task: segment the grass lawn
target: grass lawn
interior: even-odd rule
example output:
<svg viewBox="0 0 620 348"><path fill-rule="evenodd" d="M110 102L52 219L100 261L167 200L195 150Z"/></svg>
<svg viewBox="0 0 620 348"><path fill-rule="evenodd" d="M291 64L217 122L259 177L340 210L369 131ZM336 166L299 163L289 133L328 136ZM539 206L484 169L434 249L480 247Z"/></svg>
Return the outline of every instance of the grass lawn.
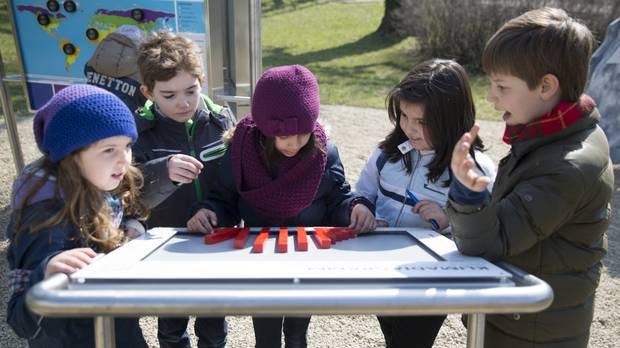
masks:
<svg viewBox="0 0 620 348"><path fill-rule="evenodd" d="M274 9L274 0L263 1L262 33L263 59L263 68L294 63L305 65L317 75L321 92L321 102L325 104L339 104L365 107L384 108L386 94L406 73L415 64L423 60L416 51L416 39L412 37L402 40L387 39L374 34L382 18L384 9L383 1L364 2L316 1L283 1L284 6ZM486 77L481 75L472 75L471 79L474 98L480 118L501 120L500 116L485 99L486 89L488 85Z"/></svg>
<svg viewBox="0 0 620 348"><path fill-rule="evenodd" d="M325 104L339 104L369 107L382 107L388 90L399 81L412 63L411 56L416 42L413 37L401 41L383 38L373 33L380 22L383 10L383 2L348 4L336 2L310 3L298 6L296 10L280 11L263 11L262 26L263 68L294 63L306 66L317 75L321 91L321 102Z"/></svg>
<svg viewBox="0 0 620 348"><path fill-rule="evenodd" d="M264 68L295 63L305 65L317 75L320 85L322 103L365 107L384 108L385 97L389 90L404 76L408 69L422 60L416 50L416 38L397 40L384 38L374 33L380 22L383 14L383 1L361 2L347 2L318 0L263 0L262 30L263 64ZM0 47L7 74L19 74L14 43L7 12L7 1L0 3ZM479 117L489 119L501 118L484 99L487 84L486 77L473 75L471 81ZM23 89L19 83L7 83L17 114L25 114L27 110Z"/></svg>

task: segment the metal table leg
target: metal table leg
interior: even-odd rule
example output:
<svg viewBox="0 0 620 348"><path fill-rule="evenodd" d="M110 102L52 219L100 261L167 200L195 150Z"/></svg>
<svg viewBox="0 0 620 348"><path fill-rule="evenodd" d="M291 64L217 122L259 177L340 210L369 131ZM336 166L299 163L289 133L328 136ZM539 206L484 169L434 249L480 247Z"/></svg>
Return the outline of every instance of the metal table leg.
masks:
<svg viewBox="0 0 620 348"><path fill-rule="evenodd" d="M467 324L467 348L484 348L485 313L474 313L468 315Z"/></svg>
<svg viewBox="0 0 620 348"><path fill-rule="evenodd" d="M115 337L114 318L109 316L97 316L94 323L95 327L95 348L115 348Z"/></svg>

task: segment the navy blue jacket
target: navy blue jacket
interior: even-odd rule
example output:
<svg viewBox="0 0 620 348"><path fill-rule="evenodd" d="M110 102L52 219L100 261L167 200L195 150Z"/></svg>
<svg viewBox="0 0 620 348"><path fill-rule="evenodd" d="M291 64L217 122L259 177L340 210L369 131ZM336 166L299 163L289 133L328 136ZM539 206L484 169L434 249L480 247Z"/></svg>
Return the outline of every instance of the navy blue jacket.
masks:
<svg viewBox="0 0 620 348"><path fill-rule="evenodd" d="M350 211L351 205L360 202L370 207L374 211L370 202L352 192L350 186L346 180L343 166L339 157L338 151L335 145L328 143L327 161L325 171L319 185L314 201L297 216L288 219L281 225L286 226L347 226L350 222ZM217 216L219 226L235 226L243 219L246 227L267 227L265 219L258 215L252 207L240 196L235 187L229 148L222 161L216 181L206 195L207 199L200 205L215 212Z"/></svg>
<svg viewBox="0 0 620 348"><path fill-rule="evenodd" d="M209 188L226 148L222 141L222 134L234 124L234 118L229 109L214 104L204 95L203 102L192 119L184 124L170 119L160 114L150 101L135 116L139 137L133 148L134 161L145 177L145 185L142 198L144 202L151 211L147 224L149 228L158 227L174 227L185 226L195 203L204 198L204 194ZM169 179L167 163L170 157L176 154L183 154L191 156L202 162L204 166L198 179L191 184L178 185Z"/></svg>
<svg viewBox="0 0 620 348"><path fill-rule="evenodd" d="M19 212L16 208L12 213L6 236L12 241L7 251L7 258L11 272L8 277L20 273L30 275L23 278L26 282L10 282L13 287L7 307L7 322L18 336L27 339L30 347L52 348L61 347L91 348L95 346L94 331L94 321L90 318L60 318L42 317L32 313L25 302L27 291L37 283L43 280L46 267L49 260L59 253L67 250L88 246L80 236L76 226L70 224L48 228L33 234L23 229L14 240L16 219ZM116 347L141 348L147 346L142 334L137 318L119 318L115 320L116 342ZM52 199L47 199L25 207L22 219L22 227L34 221L40 222L45 220L57 213L62 207L63 201Z"/></svg>

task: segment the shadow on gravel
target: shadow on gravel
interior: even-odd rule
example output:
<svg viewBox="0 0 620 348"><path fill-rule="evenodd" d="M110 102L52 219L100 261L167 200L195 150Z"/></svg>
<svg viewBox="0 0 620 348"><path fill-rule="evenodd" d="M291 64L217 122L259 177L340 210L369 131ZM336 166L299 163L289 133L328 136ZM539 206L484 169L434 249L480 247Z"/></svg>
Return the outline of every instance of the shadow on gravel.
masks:
<svg viewBox="0 0 620 348"><path fill-rule="evenodd" d="M608 241L608 253L602 263L607 267L609 276L616 278L620 278L620 165L614 165L614 174L615 178L614 191L612 201L612 219L607 233Z"/></svg>
<svg viewBox="0 0 620 348"><path fill-rule="evenodd" d="M20 124L24 122L32 122L32 118L35 114L24 113L22 114L16 114L16 118L15 119L17 124ZM5 117L2 113L2 110L0 106L0 132L6 132L7 127L6 126L6 122ZM5 136L7 134L5 133L1 135Z"/></svg>

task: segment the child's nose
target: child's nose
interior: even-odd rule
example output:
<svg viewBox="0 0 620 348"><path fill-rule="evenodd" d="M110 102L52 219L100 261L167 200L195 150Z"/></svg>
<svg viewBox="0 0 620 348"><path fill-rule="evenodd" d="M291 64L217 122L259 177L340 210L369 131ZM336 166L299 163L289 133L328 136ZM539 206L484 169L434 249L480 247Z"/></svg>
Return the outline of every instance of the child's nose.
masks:
<svg viewBox="0 0 620 348"><path fill-rule="evenodd" d="M494 94L493 96L492 91L490 87L488 90L487 88L486 99L489 102L494 102Z"/></svg>
<svg viewBox="0 0 620 348"><path fill-rule="evenodd" d="M295 151L300 147L299 142L295 141L289 142L287 147L289 151Z"/></svg>
<svg viewBox="0 0 620 348"><path fill-rule="evenodd" d="M190 105L190 104L189 100L181 98L179 102L179 106L182 107L186 107Z"/></svg>

